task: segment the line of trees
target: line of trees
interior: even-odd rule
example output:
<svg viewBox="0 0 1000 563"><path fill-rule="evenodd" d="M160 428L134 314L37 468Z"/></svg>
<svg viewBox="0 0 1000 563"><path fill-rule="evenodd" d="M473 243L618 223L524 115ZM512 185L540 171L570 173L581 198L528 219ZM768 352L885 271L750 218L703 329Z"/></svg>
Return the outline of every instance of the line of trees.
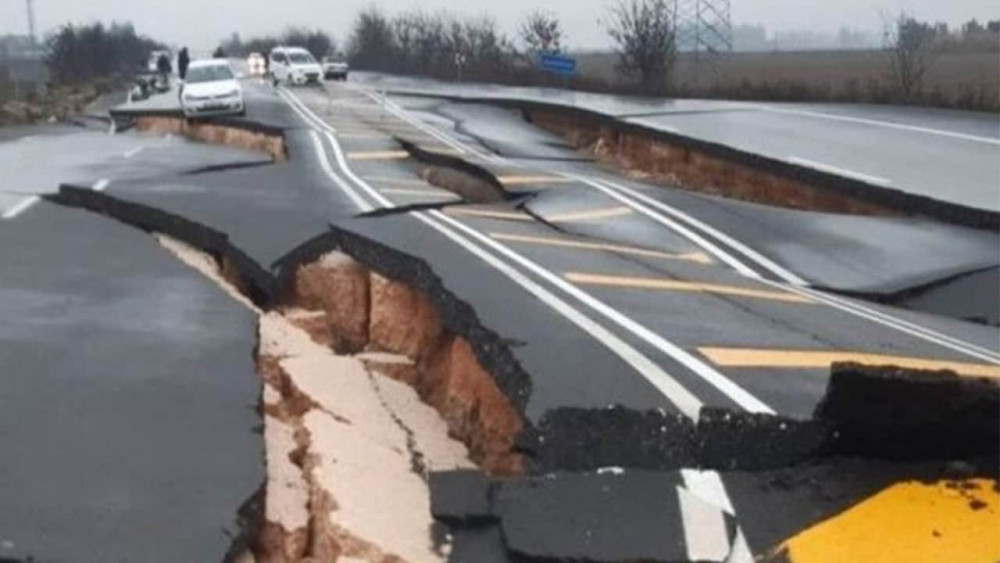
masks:
<svg viewBox="0 0 1000 563"><path fill-rule="evenodd" d="M361 69L422 75L436 78L486 80L497 82L543 83L547 81L537 67L540 54L561 54L565 35L559 21L551 12L539 9L526 15L519 26L516 40L498 30L495 20L488 17L461 17L445 11L430 13L417 10L388 15L376 6L370 6L356 16L348 41L347 54L352 65ZM657 94L667 90L669 76L675 56L675 40L672 13L666 0L620 0L609 12L605 25L620 54L620 71L646 93Z"/></svg>
<svg viewBox="0 0 1000 563"><path fill-rule="evenodd" d="M165 48L162 44L144 35L137 34L131 23L113 23L106 28L102 23L83 25L67 24L61 27L45 41L46 61L53 82L57 84L75 84L109 78L126 78L144 69L152 51Z"/></svg>
<svg viewBox="0 0 1000 563"><path fill-rule="evenodd" d="M238 33L234 33L220 44L217 51L223 53L227 56L235 56L244 57L254 52L261 53L266 57L273 48L280 45L300 47L306 49L318 60L329 55L335 55L337 51L337 45L333 38L326 32L316 29L309 29L301 27L289 27L282 34L275 36L271 35L252 37L244 41Z"/></svg>

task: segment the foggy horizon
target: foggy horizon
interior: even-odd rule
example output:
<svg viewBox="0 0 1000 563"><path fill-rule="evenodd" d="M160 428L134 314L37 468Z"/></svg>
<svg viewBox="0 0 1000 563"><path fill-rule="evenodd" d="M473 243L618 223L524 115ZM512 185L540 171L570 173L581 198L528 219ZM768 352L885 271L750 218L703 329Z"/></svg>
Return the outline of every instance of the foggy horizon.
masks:
<svg viewBox="0 0 1000 563"><path fill-rule="evenodd" d="M366 0L350 0L339 5L313 0L288 0L280 5L249 1L223 0L211 3L177 0L167 9L121 0L94 0L85 4L68 0L34 0L39 34L43 36L64 23L128 21L134 24L138 32L171 45L186 45L199 50L211 49L235 31L245 37L278 33L292 25L331 32L340 48L345 43L352 21L359 10L374 4ZM1000 18L1000 7L989 0L959 0L938 6L917 6L912 2L885 0L844 0L834 5L818 0L808 0L789 6L785 0L737 0L732 3L732 25L763 25L769 32L807 31L836 34L842 27L874 33L880 29L883 13L893 14L903 10L922 20L947 22L952 29L974 17L981 21ZM557 16L563 27L566 47L571 50L598 50L610 48L610 42L599 20L604 17L612 0L584 0L571 6L551 6L546 8ZM519 21L538 4L525 0L468 4L466 9L456 10L446 1L385 0L375 3L387 13L419 9L429 12L444 10L467 16L487 15L495 19L500 30L515 38ZM27 20L24 0L9 0L0 5L0 34L27 34Z"/></svg>

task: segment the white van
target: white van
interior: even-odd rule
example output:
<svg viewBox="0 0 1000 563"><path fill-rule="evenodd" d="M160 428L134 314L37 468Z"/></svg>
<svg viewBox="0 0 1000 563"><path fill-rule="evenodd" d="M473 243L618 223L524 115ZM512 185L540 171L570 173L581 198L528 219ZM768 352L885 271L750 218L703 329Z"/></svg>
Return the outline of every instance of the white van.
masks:
<svg viewBox="0 0 1000 563"><path fill-rule="evenodd" d="M271 51L269 59L269 67L274 84L298 85L314 83L319 83L322 70L315 58L307 50L297 47L287 47L279 46Z"/></svg>

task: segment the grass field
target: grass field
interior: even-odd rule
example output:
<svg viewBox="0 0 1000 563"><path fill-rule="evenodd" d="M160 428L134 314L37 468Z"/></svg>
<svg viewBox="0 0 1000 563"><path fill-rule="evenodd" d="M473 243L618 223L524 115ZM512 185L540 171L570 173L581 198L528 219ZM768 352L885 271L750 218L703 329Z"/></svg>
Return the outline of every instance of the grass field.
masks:
<svg viewBox="0 0 1000 563"><path fill-rule="evenodd" d="M686 96L768 100L804 101L897 102L889 72L891 52L883 50L736 53L713 59L703 59L697 65L692 54L680 54L673 75L673 83L676 93ZM996 47L974 51L955 50L938 54L927 74L920 92L911 103L985 111L1000 111L1000 44ZM581 82L625 85L616 71L617 55L605 52L578 55Z"/></svg>

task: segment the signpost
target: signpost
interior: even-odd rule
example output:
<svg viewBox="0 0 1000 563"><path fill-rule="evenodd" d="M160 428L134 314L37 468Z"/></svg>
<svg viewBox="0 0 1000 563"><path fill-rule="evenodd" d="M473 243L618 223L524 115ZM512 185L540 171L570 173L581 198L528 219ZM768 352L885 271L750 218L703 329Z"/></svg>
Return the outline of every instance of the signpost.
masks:
<svg viewBox="0 0 1000 563"><path fill-rule="evenodd" d="M539 60L539 65L541 69L567 78L571 77L575 74L576 68L576 63L575 59L555 54L541 54Z"/></svg>

